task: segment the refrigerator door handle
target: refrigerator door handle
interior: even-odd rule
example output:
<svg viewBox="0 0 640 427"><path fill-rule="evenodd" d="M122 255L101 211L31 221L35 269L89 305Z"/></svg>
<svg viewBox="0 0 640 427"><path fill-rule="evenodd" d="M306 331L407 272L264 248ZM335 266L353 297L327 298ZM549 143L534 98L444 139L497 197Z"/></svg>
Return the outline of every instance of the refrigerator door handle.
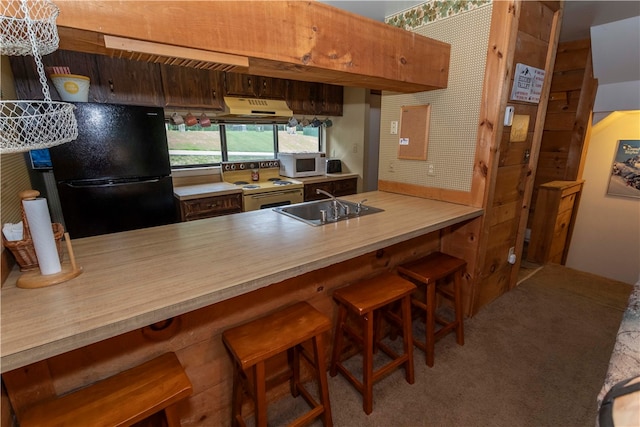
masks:
<svg viewBox="0 0 640 427"><path fill-rule="evenodd" d="M95 183L84 183L80 184L72 182L63 183L67 186L73 188L95 188L108 187L121 186L135 184L156 183L160 181L160 178L150 178L152 179L136 180L127 180L123 181L119 180L106 180Z"/></svg>

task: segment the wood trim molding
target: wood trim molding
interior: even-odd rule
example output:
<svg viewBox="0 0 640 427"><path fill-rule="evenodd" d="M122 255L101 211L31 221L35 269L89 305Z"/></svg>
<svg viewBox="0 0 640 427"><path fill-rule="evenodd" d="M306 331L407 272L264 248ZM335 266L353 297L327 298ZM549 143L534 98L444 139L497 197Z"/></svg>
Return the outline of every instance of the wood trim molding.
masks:
<svg viewBox="0 0 640 427"><path fill-rule="evenodd" d="M59 48L63 50L102 55L117 58L163 64L189 67L199 69L243 73L248 72L248 58L240 56L183 47L179 47L150 42L105 35L91 31L81 30L73 28L59 27L58 29L60 40Z"/></svg>
<svg viewBox="0 0 640 427"><path fill-rule="evenodd" d="M466 205L471 205L472 194L468 192L432 187L425 187L420 185L382 180L378 180L378 190L389 192L424 198Z"/></svg>
<svg viewBox="0 0 640 427"><path fill-rule="evenodd" d="M136 52L168 57L174 57L184 59L197 60L195 61L218 63L243 67L248 67L249 61L248 57L185 47L162 44L107 35L104 35L104 44L106 48Z"/></svg>

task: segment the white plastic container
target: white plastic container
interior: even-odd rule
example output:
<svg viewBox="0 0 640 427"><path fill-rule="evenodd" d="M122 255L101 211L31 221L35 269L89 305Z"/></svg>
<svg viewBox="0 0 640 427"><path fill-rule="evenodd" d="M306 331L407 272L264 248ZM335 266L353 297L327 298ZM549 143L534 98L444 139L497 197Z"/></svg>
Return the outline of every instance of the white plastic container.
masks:
<svg viewBox="0 0 640 427"><path fill-rule="evenodd" d="M51 77L54 85L63 101L70 102L88 102L90 79L86 76L70 74L52 74Z"/></svg>

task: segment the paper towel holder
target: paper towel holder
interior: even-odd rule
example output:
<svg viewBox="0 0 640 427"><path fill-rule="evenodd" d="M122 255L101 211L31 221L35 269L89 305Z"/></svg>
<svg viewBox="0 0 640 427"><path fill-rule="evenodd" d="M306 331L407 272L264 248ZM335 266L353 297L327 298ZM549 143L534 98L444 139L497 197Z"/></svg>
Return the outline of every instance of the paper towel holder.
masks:
<svg viewBox="0 0 640 427"><path fill-rule="evenodd" d="M64 232L64 237L67 250L69 256L70 264L61 263L61 272L47 275L42 275L38 269L31 271L23 272L21 276L17 279L16 286L20 288L29 289L41 288L65 282L79 276L82 272L82 267L77 266L70 238L68 232ZM33 200L41 194L36 190L27 190L19 193L21 200ZM23 226L28 227L25 216Z"/></svg>

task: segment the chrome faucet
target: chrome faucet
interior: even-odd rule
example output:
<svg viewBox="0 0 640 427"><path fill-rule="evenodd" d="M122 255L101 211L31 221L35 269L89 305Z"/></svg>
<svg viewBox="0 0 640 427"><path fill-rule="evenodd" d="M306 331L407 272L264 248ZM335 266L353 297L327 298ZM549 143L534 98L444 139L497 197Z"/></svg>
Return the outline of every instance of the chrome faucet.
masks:
<svg viewBox="0 0 640 427"><path fill-rule="evenodd" d="M362 209L364 202L365 202L369 199L367 199L366 198L358 203L357 202L356 209L356 214L359 215Z"/></svg>
<svg viewBox="0 0 640 427"><path fill-rule="evenodd" d="M331 199L331 208L334 220L338 220L340 218L339 207L342 207L345 216L348 216L350 213L349 207L340 202L335 196L321 189L316 189L316 194L321 194L325 195Z"/></svg>

